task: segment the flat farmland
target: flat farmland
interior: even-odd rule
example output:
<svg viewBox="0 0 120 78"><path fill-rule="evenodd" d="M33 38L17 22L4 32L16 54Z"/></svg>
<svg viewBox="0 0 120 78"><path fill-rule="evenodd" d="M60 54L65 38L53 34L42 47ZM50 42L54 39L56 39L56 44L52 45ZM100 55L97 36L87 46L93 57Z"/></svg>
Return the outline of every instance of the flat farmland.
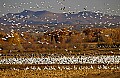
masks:
<svg viewBox="0 0 120 78"><path fill-rule="evenodd" d="M12 70L6 69L8 70L1 70L0 73L0 78L120 78L120 70L102 70L94 69L84 70L86 69L78 70L61 70L63 71L59 70Z"/></svg>
<svg viewBox="0 0 120 78"><path fill-rule="evenodd" d="M66 54L56 53L52 54L46 53L10 53L7 54L1 53L0 62L0 78L96 78L120 78L120 58L119 54L105 54L101 55L95 54L97 55L93 55L85 54L87 55L82 54L82 55L78 53L76 54L70 54L64 53Z"/></svg>

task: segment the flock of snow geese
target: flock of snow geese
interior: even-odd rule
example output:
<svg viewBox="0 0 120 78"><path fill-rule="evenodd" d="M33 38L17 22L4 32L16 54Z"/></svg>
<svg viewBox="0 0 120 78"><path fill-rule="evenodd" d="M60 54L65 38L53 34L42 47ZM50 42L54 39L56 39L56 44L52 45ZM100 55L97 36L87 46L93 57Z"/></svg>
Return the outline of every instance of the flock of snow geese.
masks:
<svg viewBox="0 0 120 78"><path fill-rule="evenodd" d="M37 58L33 57L29 58L24 58L26 57L22 58L21 57L19 58L15 58L17 57L11 58L6 58L0 59L0 64L119 64L120 62L120 56L116 55L108 55L110 56L106 55L92 56L83 56L79 55L81 56L73 56L69 57L65 56L61 57L50 57L52 56L45 57L41 57Z"/></svg>
<svg viewBox="0 0 120 78"><path fill-rule="evenodd" d="M41 57L37 58L39 57L34 58L36 57L26 58L27 57L21 58L23 57L18 58L14 57L15 58L1 58L0 60L0 64L16 65L17 64L22 65L29 64L33 66L30 66L24 67L24 70L72 70L87 69L94 69L94 64L98 64L97 67L97 69L120 69L119 62L120 64L120 56L118 55L104 55L94 56L80 55L78 56L72 56L66 57L68 56L64 56L60 57L62 56L54 57L50 56L46 57ZM51 64L56 64L57 66L58 67L52 66L44 66L44 68L42 68L39 66L34 66L34 64L36 65L41 64L39 65L44 64L49 64L53 65ZM116 67L115 65L111 67L110 66L108 66L112 64L118 64ZM18 70L20 69L14 68L10 68L13 70ZM85 65L85 66L81 64L90 64L87 66ZM70 64L68 66L67 65L65 67L64 64ZM74 64L78 64L78 66L75 66ZM74 67L69 66L70 65L72 65L73 63L73 66ZM59 66L62 64L63 66Z"/></svg>

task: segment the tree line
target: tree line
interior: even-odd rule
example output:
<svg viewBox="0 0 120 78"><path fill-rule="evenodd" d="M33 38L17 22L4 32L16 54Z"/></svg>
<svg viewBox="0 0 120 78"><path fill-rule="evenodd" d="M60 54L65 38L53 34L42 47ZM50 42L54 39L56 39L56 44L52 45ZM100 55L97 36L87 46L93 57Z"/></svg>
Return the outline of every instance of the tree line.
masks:
<svg viewBox="0 0 120 78"><path fill-rule="evenodd" d="M0 32L0 48L2 48L4 50L11 50L32 51L47 51L59 49L59 50L62 49L66 50L66 51L70 49L70 50L77 49L81 50L85 48L84 47L83 44L86 43L86 44L91 43L97 43L99 47L102 45L115 46L116 44L119 48L120 38L120 29L118 28L106 28L108 29L102 28L94 28L90 29L88 28L81 31L70 30L66 28L62 28L57 30L45 32L34 33L22 32L23 33L17 32L10 32L9 34L4 32Z"/></svg>

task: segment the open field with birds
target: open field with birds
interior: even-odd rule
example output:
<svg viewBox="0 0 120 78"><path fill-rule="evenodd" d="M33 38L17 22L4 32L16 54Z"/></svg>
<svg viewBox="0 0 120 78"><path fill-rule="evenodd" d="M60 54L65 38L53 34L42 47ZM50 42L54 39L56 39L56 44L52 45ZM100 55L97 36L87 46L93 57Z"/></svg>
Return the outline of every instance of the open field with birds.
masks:
<svg viewBox="0 0 120 78"><path fill-rule="evenodd" d="M25 55L21 56L17 54L17 55L12 56L7 55L3 56L1 54L0 63L0 77L3 78L38 78L95 78L93 77L100 78L119 78L120 76L120 56L118 55L93 55L95 56L89 55L79 55L75 54L70 55L56 54L40 54L39 56L35 56L35 54L31 54L31 56L29 56Z"/></svg>
<svg viewBox="0 0 120 78"><path fill-rule="evenodd" d="M29 33L23 32L25 33L11 31L13 32L7 34L3 32L0 33L0 62L0 77L3 78L32 78L95 78L93 77L100 78L119 78L120 76L120 47L119 36L120 34L113 34L120 31L120 29L84 29L83 32L74 31L70 31L66 28L65 28L57 30L43 33L36 33L38 34L33 33Z"/></svg>
<svg viewBox="0 0 120 78"><path fill-rule="evenodd" d="M0 78L120 78L120 0L0 0Z"/></svg>

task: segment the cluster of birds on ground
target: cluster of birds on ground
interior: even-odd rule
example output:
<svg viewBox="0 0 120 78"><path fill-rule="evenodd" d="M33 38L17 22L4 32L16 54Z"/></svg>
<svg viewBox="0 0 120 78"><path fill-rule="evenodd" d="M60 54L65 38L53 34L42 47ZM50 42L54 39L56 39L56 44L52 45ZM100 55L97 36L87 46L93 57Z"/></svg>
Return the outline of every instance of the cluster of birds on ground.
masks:
<svg viewBox="0 0 120 78"><path fill-rule="evenodd" d="M114 55L110 56L106 55L108 56L104 55L99 55L101 56L79 56L73 57L75 56L70 57L62 56L64 57L59 57L59 56L55 58L56 57L52 57L50 56L46 57L34 58L35 57L27 58L4 58L0 60L0 64L119 64L120 62L120 56Z"/></svg>

